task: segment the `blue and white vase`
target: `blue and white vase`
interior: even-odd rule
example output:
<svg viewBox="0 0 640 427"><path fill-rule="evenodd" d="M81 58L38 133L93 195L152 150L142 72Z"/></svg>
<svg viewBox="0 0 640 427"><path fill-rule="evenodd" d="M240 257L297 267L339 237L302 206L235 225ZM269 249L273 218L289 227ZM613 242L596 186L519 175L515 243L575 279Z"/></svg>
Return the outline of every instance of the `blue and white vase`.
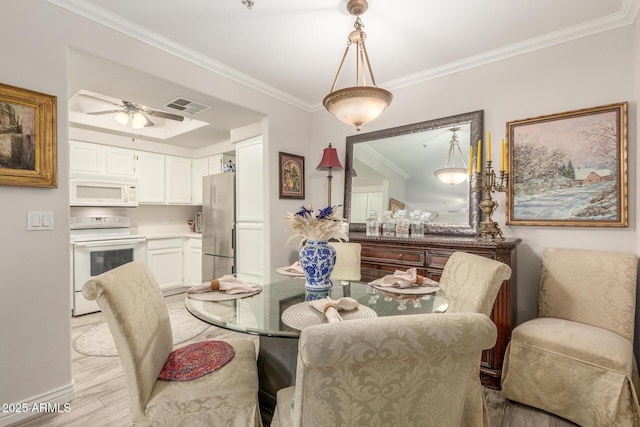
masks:
<svg viewBox="0 0 640 427"><path fill-rule="evenodd" d="M331 292L331 289L319 290L312 290L306 289L305 292L305 297L304 301L313 301L323 299L329 297Z"/></svg>
<svg viewBox="0 0 640 427"><path fill-rule="evenodd" d="M334 247L328 244L328 242L323 240L308 240L300 251L299 256L300 263L305 273L306 279L305 288L312 291L318 291L330 289L332 285L330 281L330 276L335 266L336 260L336 252Z"/></svg>

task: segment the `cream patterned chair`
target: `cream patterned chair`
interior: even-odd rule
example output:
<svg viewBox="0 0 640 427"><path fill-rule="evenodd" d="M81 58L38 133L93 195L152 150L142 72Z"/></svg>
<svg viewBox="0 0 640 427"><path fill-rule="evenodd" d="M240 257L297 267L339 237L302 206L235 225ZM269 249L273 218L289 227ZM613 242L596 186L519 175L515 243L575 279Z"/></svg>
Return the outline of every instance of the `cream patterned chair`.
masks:
<svg viewBox="0 0 640 427"><path fill-rule="evenodd" d="M503 282L511 277L512 272L509 266L501 262L480 256L462 252L455 252L448 259L439 282L441 288L449 299L450 303L447 313L481 313L490 316L497 295ZM488 409L485 402L480 379L480 368L481 358L478 357L475 370L469 380L466 402L464 410L464 421L462 425L469 427L474 426L490 426Z"/></svg>
<svg viewBox="0 0 640 427"><path fill-rule="evenodd" d="M505 398L547 411L583 426L640 426L640 407L638 403L638 374L633 349L637 270L638 266L636 254L590 250L547 248L543 253L538 295L538 318L523 323L514 329L505 357L502 380L502 387Z"/></svg>
<svg viewBox="0 0 640 427"><path fill-rule="evenodd" d="M328 243L336 249L336 264L330 278L332 280L359 281L361 277L361 244L357 243L339 242L330 242Z"/></svg>
<svg viewBox="0 0 640 427"><path fill-rule="evenodd" d="M491 348L495 343L497 335L496 327L486 315L476 313L436 314L395 316L329 323L305 328L301 331L297 364L296 385L279 391L272 426L340 426L431 426L444 427L461 425L462 412L469 377L474 370L483 349Z"/></svg>
<svg viewBox="0 0 640 427"><path fill-rule="evenodd" d="M111 270L88 281L83 288L83 294L87 299L96 300L101 309L116 344L128 385L132 418L131 425L140 426L182 426L207 425L244 427L261 424L257 398L258 381L254 342L243 339L226 339L236 352L231 361L217 370L199 378L188 381L172 381L158 380L159 374L172 350L172 331L166 306L156 281L144 263L132 262Z"/></svg>

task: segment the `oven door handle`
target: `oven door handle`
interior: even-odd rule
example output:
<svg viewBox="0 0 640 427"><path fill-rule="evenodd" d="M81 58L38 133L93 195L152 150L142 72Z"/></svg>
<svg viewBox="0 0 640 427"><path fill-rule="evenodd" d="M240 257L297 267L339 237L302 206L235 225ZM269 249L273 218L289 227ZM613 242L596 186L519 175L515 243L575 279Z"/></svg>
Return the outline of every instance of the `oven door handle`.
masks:
<svg viewBox="0 0 640 427"><path fill-rule="evenodd" d="M139 239L128 239L112 240L96 242L97 241L89 242L76 242L74 246L83 247L100 247L120 245L127 244L134 244L146 242L146 238L141 238Z"/></svg>

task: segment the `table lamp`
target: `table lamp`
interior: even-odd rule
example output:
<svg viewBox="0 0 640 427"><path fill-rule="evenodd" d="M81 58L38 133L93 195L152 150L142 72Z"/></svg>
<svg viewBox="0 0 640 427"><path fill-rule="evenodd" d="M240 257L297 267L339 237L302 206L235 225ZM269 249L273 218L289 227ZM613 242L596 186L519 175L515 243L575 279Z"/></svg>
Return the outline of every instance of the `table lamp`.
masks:
<svg viewBox="0 0 640 427"><path fill-rule="evenodd" d="M328 202L327 206L331 206L331 191L332 173L332 169L339 170L344 169L339 160L336 149L332 147L331 142L328 148L324 149L322 160L316 169L319 170L328 170Z"/></svg>

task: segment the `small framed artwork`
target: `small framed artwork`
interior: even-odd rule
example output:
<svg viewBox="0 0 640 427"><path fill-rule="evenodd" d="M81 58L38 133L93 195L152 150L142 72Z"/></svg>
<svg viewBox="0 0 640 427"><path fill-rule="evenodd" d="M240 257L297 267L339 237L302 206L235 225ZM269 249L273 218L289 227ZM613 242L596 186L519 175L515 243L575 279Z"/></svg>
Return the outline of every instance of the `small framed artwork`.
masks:
<svg viewBox="0 0 640 427"><path fill-rule="evenodd" d="M405 209L405 204L393 198L389 198L389 210L390 210L394 213L399 210L401 210Z"/></svg>
<svg viewBox="0 0 640 427"><path fill-rule="evenodd" d="M628 227L628 200L627 103L625 102L527 119L507 122L509 179L507 193L507 225L590 226Z"/></svg>
<svg viewBox="0 0 640 427"><path fill-rule="evenodd" d="M11 86L0 84L0 185L43 187L57 188L57 163L56 130L57 97Z"/></svg>
<svg viewBox="0 0 640 427"><path fill-rule="evenodd" d="M305 193L304 157L292 154L280 152L279 155L279 199L304 199Z"/></svg>

